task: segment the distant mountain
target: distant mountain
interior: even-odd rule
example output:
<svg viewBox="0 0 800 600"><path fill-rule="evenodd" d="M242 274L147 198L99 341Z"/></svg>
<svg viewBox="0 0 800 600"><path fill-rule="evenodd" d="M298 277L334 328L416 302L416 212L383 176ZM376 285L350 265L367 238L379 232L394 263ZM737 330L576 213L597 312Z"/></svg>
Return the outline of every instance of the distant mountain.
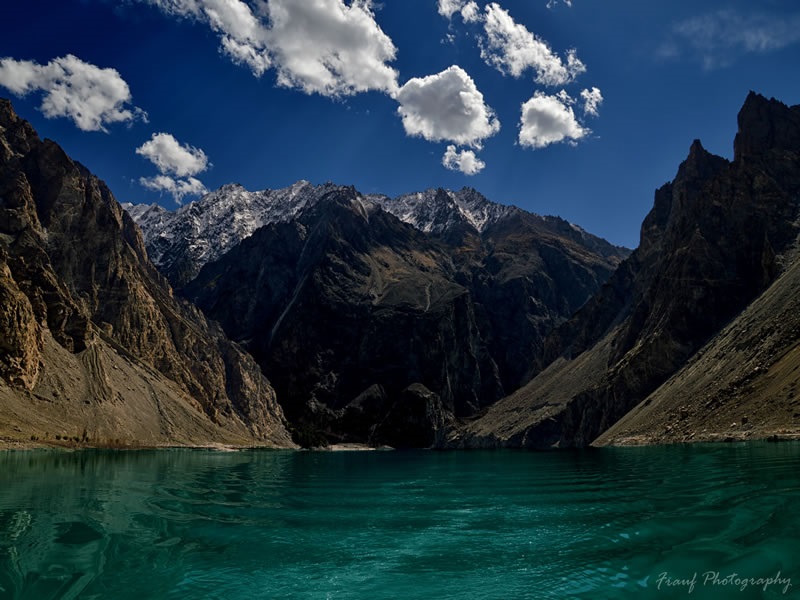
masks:
<svg viewBox="0 0 800 600"><path fill-rule="evenodd" d="M797 359L798 319L789 308L795 304L800 200L800 106L789 107L751 92L740 112L733 162L708 154L696 140L674 179L656 192L654 206L642 225L640 245L596 295L569 320L548 336L543 356L544 371L517 392L499 402L448 442L453 446L505 446L544 447L585 446L600 437L598 443L645 443L741 437L743 431L763 435L778 432L800 434L800 414L795 393L798 376L789 366Z"/></svg>
<svg viewBox="0 0 800 600"><path fill-rule="evenodd" d="M35 440L52 443L65 438L87 444L127 444L140 445L228 443L292 447L274 391L252 358L187 302L175 298L167 282L148 260L140 231L103 183L50 140L41 141L29 123L16 116L9 101L0 99L0 441Z"/></svg>
<svg viewBox="0 0 800 600"><path fill-rule="evenodd" d="M216 259L265 224L290 221L306 206L314 203L327 192L338 187L331 184L315 186L305 181L300 181L288 188L250 192L236 184L227 185L175 211L168 211L158 205L123 205L142 230L149 257L174 286L180 287L195 277L204 264Z"/></svg>
<svg viewBox="0 0 800 600"><path fill-rule="evenodd" d="M426 233L444 235L460 226L469 226L480 232L513 213L522 211L516 207L503 205L488 201L483 195L471 188L463 188L459 193L439 188L420 192L402 195L394 199L384 196L370 196L369 199L379 205L385 210L405 222Z"/></svg>
<svg viewBox="0 0 800 600"><path fill-rule="evenodd" d="M142 230L149 257L174 286L180 288L197 276L202 266L217 259L260 227L270 224L291 221L332 191L344 191L347 187L330 183L315 186L306 181L300 181L287 188L251 192L236 184L230 184L174 211L169 211L158 205L133 204L127 203L123 206ZM557 217L539 217L515 207L491 202L474 189L468 188L455 192L439 188L403 195L393 199L382 195L359 195L363 201L376 204L384 210L425 233L440 237L455 239L466 230L480 234L502 220L523 215L564 230L567 223ZM606 257L626 254L626 249L613 246L574 225L568 225L582 242Z"/></svg>
<svg viewBox="0 0 800 600"><path fill-rule="evenodd" d="M143 227L151 254L177 285L205 261L197 276L183 285L183 293L255 356L270 380L301 441L319 444L323 439L426 446L436 442L454 416L470 416L522 385L535 374L545 335L579 308L599 287L628 253L558 218L540 216L490 202L474 190L431 190L394 199L362 195L353 188L333 185L315 186L302 182L285 190L250 193L229 185L168 216L158 209L129 208ZM231 239L228 222L241 223L240 210L256 223L269 223L247 236L244 226L236 230L243 240L222 253ZM220 257L213 261L197 248L210 248Z"/></svg>

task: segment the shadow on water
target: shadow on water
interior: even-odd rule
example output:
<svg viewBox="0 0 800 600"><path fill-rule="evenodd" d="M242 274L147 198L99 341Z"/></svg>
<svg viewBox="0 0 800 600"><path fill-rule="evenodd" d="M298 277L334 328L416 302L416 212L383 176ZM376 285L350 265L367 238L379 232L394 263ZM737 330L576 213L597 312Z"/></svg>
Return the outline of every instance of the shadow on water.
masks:
<svg viewBox="0 0 800 600"><path fill-rule="evenodd" d="M257 598L685 598L691 586L693 598L745 598L784 597L785 578L791 578L788 596L800 587L800 555L796 550L800 519L793 509L800 499L800 443L661 447L554 452L355 452L331 453L256 451L227 453L197 450L44 452L0 452L0 598L223 598L230 600ZM745 580L773 577L780 571L782 580L766 586Z"/></svg>

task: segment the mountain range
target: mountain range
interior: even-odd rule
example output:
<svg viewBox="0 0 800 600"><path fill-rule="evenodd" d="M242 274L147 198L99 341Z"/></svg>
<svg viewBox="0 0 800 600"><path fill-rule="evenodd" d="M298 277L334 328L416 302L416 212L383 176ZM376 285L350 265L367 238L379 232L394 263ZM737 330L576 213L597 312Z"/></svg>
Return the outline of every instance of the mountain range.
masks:
<svg viewBox="0 0 800 600"><path fill-rule="evenodd" d="M457 417L469 417L531 379L545 334L568 317L593 294L628 253L558 218L538 216L514 207L492 203L471 188L455 192L437 189L393 198L363 195L351 187L300 182L286 189L249 192L238 186L227 186L171 213L157 206L127 206L144 231L149 255L175 286L254 356L273 384L301 443L356 442L397 446L438 444ZM253 222L262 226L250 232Z"/></svg>
<svg viewBox="0 0 800 600"><path fill-rule="evenodd" d="M362 194L352 187L301 181L285 189L252 192L230 184L172 212L157 205L119 205L105 186L49 140L42 141L5 100L0 105L0 436L7 440L68 438L87 443L319 446L342 441L399 447L558 447L793 436L800 432L800 406L797 398L799 313L794 308L800 266L796 265L800 192L800 110L751 92L740 112L733 161L713 156L695 140L673 181L658 189L635 252L616 247L566 221L491 202L474 189L434 189L393 198Z"/></svg>

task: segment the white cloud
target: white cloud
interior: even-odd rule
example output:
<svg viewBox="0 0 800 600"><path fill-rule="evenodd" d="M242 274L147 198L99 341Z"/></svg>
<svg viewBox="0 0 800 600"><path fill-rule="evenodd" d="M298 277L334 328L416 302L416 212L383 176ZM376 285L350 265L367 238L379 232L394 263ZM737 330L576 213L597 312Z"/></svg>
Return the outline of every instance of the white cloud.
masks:
<svg viewBox="0 0 800 600"><path fill-rule="evenodd" d="M475 1L470 1L461 8L461 15L464 22L469 23L479 22L482 18L479 7Z"/></svg>
<svg viewBox="0 0 800 600"><path fill-rule="evenodd" d="M228 55L235 64L248 66L255 75L259 77L271 67L271 60L269 56L266 52L247 42L241 42L229 36L225 36L221 38L221 49L224 54Z"/></svg>
<svg viewBox="0 0 800 600"><path fill-rule="evenodd" d="M598 109L603 100L603 97L600 89L596 87L592 87L591 89L585 89L580 92L580 96L584 101L584 114L596 117L600 115Z"/></svg>
<svg viewBox="0 0 800 600"><path fill-rule="evenodd" d="M207 192L206 188L201 181L192 176L205 171L209 166L208 157L201 149L179 143L170 133L154 133L151 139L136 149L136 153L146 158L155 165L160 174L153 177L142 177L139 181L142 186L148 189L172 195L176 203L181 204L184 197L188 195L197 195Z"/></svg>
<svg viewBox="0 0 800 600"><path fill-rule="evenodd" d="M454 65L439 73L425 77L411 79L398 91L396 98L400 105L398 109L407 135L420 136L430 141L450 141L460 145L467 145L480 149L482 140L495 134L500 128L500 123L471 78L461 67Z"/></svg>
<svg viewBox="0 0 800 600"><path fill-rule="evenodd" d="M257 13L243 0L145 0L171 15L193 18L209 25L220 37L221 51L237 63L248 66L255 76L260 76L272 67L277 70L278 85L300 89L308 94L317 93L328 96L340 96L375 90L393 93L397 90L397 72L387 64L395 58L396 48L374 19L370 0L352 0L348 5L342 0L260 0Z"/></svg>
<svg viewBox="0 0 800 600"><path fill-rule="evenodd" d="M687 50L700 60L706 69L713 69L730 65L741 55L751 53L765 53L783 48L800 42L800 13L778 16L761 13L742 14L732 9L723 9L716 12L684 20L673 27L674 38L662 46L660 53L663 58L677 58Z"/></svg>
<svg viewBox="0 0 800 600"><path fill-rule="evenodd" d="M193 175L203 172L208 168L208 159L203 150L187 145L180 144L170 133L153 133L150 140L136 149L136 153L150 160L158 169L160 173L165 174L170 173L182 177Z"/></svg>
<svg viewBox="0 0 800 600"><path fill-rule="evenodd" d="M31 61L20 61L10 58L0 59L0 84L15 94L22 96L32 92L42 91L44 95L40 110L49 118L64 117L72 119L78 128L85 131L107 131L106 125L119 122L131 122L138 118L146 121L146 113L137 107L130 105L131 97L129 86L115 69L97 67L70 54L53 60L43 66Z"/></svg>
<svg viewBox="0 0 800 600"><path fill-rule="evenodd" d="M494 2L485 7L486 14L484 24L485 38L481 40L481 56L488 65L496 68L502 73L520 77L527 69L532 68L536 73L535 81L541 84L551 86L563 85L572 81L579 75L586 71L586 66L578 58L575 50L568 50L565 62L553 52L547 42L534 35L524 25L516 23L507 11Z"/></svg>
<svg viewBox="0 0 800 600"><path fill-rule="evenodd" d="M519 137L519 143L524 147L530 147L536 149L567 140L578 140L589 134L590 130L586 129L577 121L572 108L574 101L564 90L555 95L548 95L540 91L536 92L532 98L522 104L522 110Z"/></svg>
<svg viewBox="0 0 800 600"><path fill-rule="evenodd" d="M143 177L139 179L140 184L144 187L153 191L162 192L170 194L178 205L182 204L183 198L188 195L198 195L208 192L207 188L198 179L191 177L184 179L179 179L164 175L160 175L152 177Z"/></svg>
<svg viewBox="0 0 800 600"><path fill-rule="evenodd" d="M448 19L452 18L453 14L460 11L466 3L467 0L438 0L438 11L440 15Z"/></svg>
<svg viewBox="0 0 800 600"><path fill-rule="evenodd" d="M572 0L548 0L547 4L546 5L548 9L552 9L561 1L567 6L571 8L572 6Z"/></svg>
<svg viewBox="0 0 800 600"><path fill-rule="evenodd" d="M454 14L461 11L467 0L438 0L438 13L442 16L450 20Z"/></svg>
<svg viewBox="0 0 800 600"><path fill-rule="evenodd" d="M383 91L392 94L397 90L397 72L387 64L395 58L397 48L376 22L368 0L352 0L348 6L341 0L316 0L312 2L293 0L269 0L266 9L272 26L269 33L270 45L277 67L279 85L298 88L306 92L332 96L346 95L373 90Z"/></svg>
<svg viewBox="0 0 800 600"><path fill-rule="evenodd" d="M438 0L438 11L440 15L448 19L452 19L452 17L456 12L460 13L463 21L467 23L481 21L480 9L477 3L473 0Z"/></svg>
<svg viewBox="0 0 800 600"><path fill-rule="evenodd" d="M457 151L455 145L448 145L442 160L442 163L447 169L460 171L467 175L475 175L484 169L485 163L477 157L474 151L470 150L465 150Z"/></svg>

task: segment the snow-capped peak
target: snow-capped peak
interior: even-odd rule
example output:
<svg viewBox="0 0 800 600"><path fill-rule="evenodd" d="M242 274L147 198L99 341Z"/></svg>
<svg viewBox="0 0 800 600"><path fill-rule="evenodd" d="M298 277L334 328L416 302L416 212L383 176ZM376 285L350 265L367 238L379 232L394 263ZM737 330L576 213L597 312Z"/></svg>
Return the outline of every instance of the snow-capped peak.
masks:
<svg viewBox="0 0 800 600"><path fill-rule="evenodd" d="M216 259L263 226L272 223L290 221L309 205L315 203L320 197L338 187L332 184L314 185L307 181L301 180L286 188L251 192L238 184L227 184L174 211L168 211L156 205L147 206L127 204L123 206L143 230L150 259L173 279L187 281L195 276L203 265ZM180 276L172 272L172 266L181 261Z"/></svg>
<svg viewBox="0 0 800 600"><path fill-rule="evenodd" d="M346 189L332 183L315 185L303 179L286 188L251 192L238 184L227 184L174 211L169 211L157 205L123 205L143 231L148 253L152 261L176 284L188 283L205 264L215 260L263 226L274 223L291 221L332 191ZM517 208L490 202L474 189L468 188L455 192L439 188L399 196L393 199L382 195L359 196L366 211L370 207L380 208L422 231L438 235L458 226L470 225L480 232Z"/></svg>
<svg viewBox="0 0 800 600"><path fill-rule="evenodd" d="M480 232L517 208L493 203L472 188L464 188L457 192L438 188L399 196L393 199L386 197L372 197L373 201L381 205L383 209L424 232L439 234L458 224L467 223Z"/></svg>

